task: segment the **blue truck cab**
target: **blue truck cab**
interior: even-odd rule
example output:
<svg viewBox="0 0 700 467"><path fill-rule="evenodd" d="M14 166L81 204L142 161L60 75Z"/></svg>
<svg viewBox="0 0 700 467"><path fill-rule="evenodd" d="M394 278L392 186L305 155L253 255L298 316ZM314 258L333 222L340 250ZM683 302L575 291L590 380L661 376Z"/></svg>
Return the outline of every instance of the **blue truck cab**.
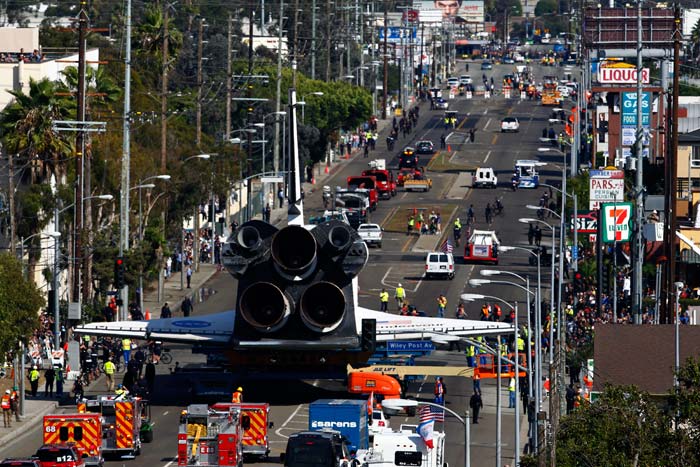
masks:
<svg viewBox="0 0 700 467"><path fill-rule="evenodd" d="M322 399L309 404L309 431L333 430L338 432L348 440L350 453L362 449L368 449L369 443L369 437L367 407L367 402L363 400L333 399Z"/></svg>

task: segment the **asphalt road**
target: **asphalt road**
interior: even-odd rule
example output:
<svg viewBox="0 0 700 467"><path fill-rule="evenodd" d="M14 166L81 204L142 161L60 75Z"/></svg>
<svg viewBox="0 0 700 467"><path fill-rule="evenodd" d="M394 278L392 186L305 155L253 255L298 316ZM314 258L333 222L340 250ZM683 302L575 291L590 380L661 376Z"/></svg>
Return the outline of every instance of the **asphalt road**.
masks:
<svg viewBox="0 0 700 467"><path fill-rule="evenodd" d="M400 192L393 200L380 201L378 209L371 215L371 222L384 223L396 209L410 209L415 203L460 204L458 214L464 221L469 204L474 204L478 228L484 227L483 207L497 197L502 198L504 213L494 218L493 227L504 245L527 246L527 225L518 222L517 218L535 216L525 208L525 204L536 204L543 190L510 190L510 176L516 159L539 159L549 164L540 171L541 181L558 185L561 177L561 156L538 155L537 148L543 145L538 139L551 111L538 103L513 99L476 97L470 101L460 97L449 103L461 115L457 130L449 140L455 163L476 166L491 166L497 173L501 185L495 190L465 190L463 199L455 201L443 198L458 176L451 173L429 173L435 184L428 194ZM382 249L372 249L368 265L360 275L361 305L379 309L378 293L383 286L392 291L399 281L406 287L409 301L433 317L436 313L436 297L444 293L448 300L447 314L452 317L460 294L468 291L497 296L510 301L523 300L524 292L510 286L486 285L474 290L467 284L470 278L480 277L481 266L457 263L454 281L423 280L424 254L411 252L416 239L401 233L386 232ZM347 396L342 383L331 381L268 382L262 383L245 383L244 400L271 402L271 419L275 425L270 434L272 454L269 460L258 465L277 465L289 434L307 428L307 404L319 398ZM142 455L133 460L112 460L107 465L164 466L175 464L177 423L179 411L191 402L188 392L190 374L170 374L171 368L160 366L152 410L155 427L155 443L145 446ZM360 173L372 158L386 158L394 166L396 156L404 147L422 139L431 139L438 148L440 136L445 131L441 123L442 111L430 111L427 104L422 106L418 128L407 138L400 138L392 155L385 151L385 134L381 135L377 148L368 159L358 158L351 161L323 184L343 187L347 176ZM472 425L472 466L494 466L496 452L495 389L493 381L482 381L485 406L479 426ZM205 314L232 308L234 300L235 281L225 273L219 273L207 284L213 293L206 301L196 306L195 314ZM444 427L447 433L447 460L451 466L464 465L463 426L449 417ZM472 380L447 378L448 407L463 415L472 391ZM528 263L526 253L501 253L499 268L536 278L536 271ZM38 425L22 442L1 449L2 456L28 456L41 444L41 431ZM504 408L502 436L503 464L512 462L514 425L513 410ZM427 360L437 365L464 364L463 354L438 350ZM172 346L174 359L182 365L202 363L203 357L181 346ZM478 66L471 64L471 76L479 82L483 73L499 82L503 75L512 71L513 65L496 65L492 71L474 71ZM500 120L507 115L518 117L521 124L520 133L500 134ZM432 400L433 383L431 379L412 385L410 395ZM322 208L320 189L307 196L307 216ZM460 133L471 128L477 129L475 143L463 143ZM562 70L535 66L535 75L563 74ZM467 304L468 317L477 320L481 303ZM390 424L397 428L402 423L417 423L416 419L394 416ZM507 391L502 391L502 406L507 407ZM451 229L451 221L443 218L443 229ZM548 272L543 270L543 285L549 282ZM430 156L421 156L421 165L427 165ZM225 380L225 374L209 376ZM228 381L227 385L232 388L238 382ZM100 394L103 385L91 392ZM464 251L457 248L456 257ZM457 70L464 69L461 62Z"/></svg>

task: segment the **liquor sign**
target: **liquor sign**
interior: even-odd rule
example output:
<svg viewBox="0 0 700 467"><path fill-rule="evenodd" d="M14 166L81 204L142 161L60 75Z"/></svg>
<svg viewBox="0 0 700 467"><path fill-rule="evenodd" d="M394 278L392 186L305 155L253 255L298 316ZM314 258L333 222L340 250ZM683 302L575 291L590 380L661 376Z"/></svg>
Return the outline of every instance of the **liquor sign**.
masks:
<svg viewBox="0 0 700 467"><path fill-rule="evenodd" d="M637 126L637 92L622 92L622 126ZM642 125L648 127L650 122L651 104L651 92L642 92Z"/></svg>
<svg viewBox="0 0 700 467"><path fill-rule="evenodd" d="M602 234L603 236L602 241L607 243L618 242L629 242L631 235L631 222L633 211L632 203L605 203L601 205L601 213L603 225Z"/></svg>
<svg viewBox="0 0 700 467"><path fill-rule="evenodd" d="M624 199L624 171L620 170L591 170L589 182L589 209L594 210L599 209L601 203L612 202L622 202Z"/></svg>
<svg viewBox="0 0 700 467"><path fill-rule="evenodd" d="M637 70L635 66L626 63L616 62L611 65L602 65L598 71L598 80L600 84L637 84ZM650 72L649 68L642 68L642 84L649 84Z"/></svg>

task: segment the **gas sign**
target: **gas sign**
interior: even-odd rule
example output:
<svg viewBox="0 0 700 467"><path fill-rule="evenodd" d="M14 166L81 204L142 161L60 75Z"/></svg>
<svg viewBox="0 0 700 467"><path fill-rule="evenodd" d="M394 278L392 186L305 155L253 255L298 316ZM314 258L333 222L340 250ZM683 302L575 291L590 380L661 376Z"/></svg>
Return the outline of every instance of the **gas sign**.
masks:
<svg viewBox="0 0 700 467"><path fill-rule="evenodd" d="M602 232L603 237L602 241L607 243L618 242L629 242L631 235L631 222L633 211L632 203L603 203L601 207L603 227Z"/></svg>
<svg viewBox="0 0 700 467"><path fill-rule="evenodd" d="M637 126L637 92L622 92L622 126ZM651 106L651 92L643 92L641 105L642 109L642 125L648 127L650 122Z"/></svg>

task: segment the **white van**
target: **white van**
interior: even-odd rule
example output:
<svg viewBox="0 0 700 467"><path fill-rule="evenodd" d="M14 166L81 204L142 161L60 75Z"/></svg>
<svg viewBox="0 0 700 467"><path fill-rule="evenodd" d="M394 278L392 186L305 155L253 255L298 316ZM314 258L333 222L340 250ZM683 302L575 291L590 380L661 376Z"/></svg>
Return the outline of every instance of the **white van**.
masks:
<svg viewBox="0 0 700 467"><path fill-rule="evenodd" d="M486 188L497 188L498 182L497 177L494 172L492 168L488 167L481 167L476 170L473 178L472 185L475 188L485 187Z"/></svg>
<svg viewBox="0 0 700 467"><path fill-rule="evenodd" d="M435 276L440 277L446 277L451 280L455 277L454 258L452 253L438 252L431 252L426 255L425 273L425 277L428 278Z"/></svg>

